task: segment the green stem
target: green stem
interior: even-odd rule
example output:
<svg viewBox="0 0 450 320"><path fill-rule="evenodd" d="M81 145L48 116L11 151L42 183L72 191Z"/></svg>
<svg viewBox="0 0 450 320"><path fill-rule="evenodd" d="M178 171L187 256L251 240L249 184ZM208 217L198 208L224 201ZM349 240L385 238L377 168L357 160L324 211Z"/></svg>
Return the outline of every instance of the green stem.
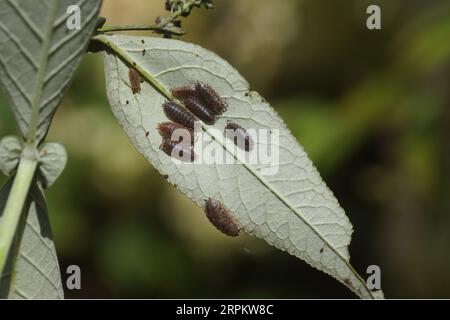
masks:
<svg viewBox="0 0 450 320"><path fill-rule="evenodd" d="M93 37L93 39L102 43L113 50L113 51L141 74L145 77L145 79L149 81L151 85L155 88L166 97L171 100L174 99L169 89L165 87L158 81L145 69L130 57L124 49L112 42L104 35L98 35Z"/></svg>
<svg viewBox="0 0 450 320"><path fill-rule="evenodd" d="M96 32L103 33L118 31L143 31L147 30L154 31L161 31L162 29L161 25L155 24L151 25L147 24L139 25L132 24L130 25L104 26L96 30L98 31ZM173 31L171 32L175 35L184 35L185 33L184 31L176 32L177 31Z"/></svg>
<svg viewBox="0 0 450 320"><path fill-rule="evenodd" d="M155 24L137 24L104 26L95 30L99 33L104 33L118 31L143 31L147 30L159 32L164 31L164 28L167 24L172 22L178 18L182 14L183 10L187 10L192 7L196 5L200 5L201 1L195 0L188 0L184 5L177 10L173 12L166 18L164 24L159 23ZM170 30L172 34L180 36L186 33L182 30L178 31L174 30Z"/></svg>
<svg viewBox="0 0 450 320"><path fill-rule="evenodd" d="M13 184L11 189L2 215L0 219L0 275L3 274L4 269L9 253L20 219L21 215L29 189L37 166L37 159L35 146L27 145L23 152Z"/></svg>

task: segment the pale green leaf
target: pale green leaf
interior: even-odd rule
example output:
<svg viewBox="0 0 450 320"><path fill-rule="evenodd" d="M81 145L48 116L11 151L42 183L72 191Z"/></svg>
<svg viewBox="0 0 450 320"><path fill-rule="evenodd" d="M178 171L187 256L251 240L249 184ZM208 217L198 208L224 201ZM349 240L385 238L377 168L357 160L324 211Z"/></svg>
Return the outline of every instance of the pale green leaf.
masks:
<svg viewBox="0 0 450 320"><path fill-rule="evenodd" d="M0 171L4 173L5 175L10 176L17 168L22 150L22 141L18 137L14 136L5 136L0 141Z"/></svg>
<svg viewBox="0 0 450 320"><path fill-rule="evenodd" d="M67 162L67 154L64 146L58 143L50 142L43 145L39 152L39 171L43 179L43 183L45 188L49 188L57 179L64 169Z"/></svg>
<svg viewBox="0 0 450 320"><path fill-rule="evenodd" d="M305 152L269 104L258 93L249 91L249 85L235 69L218 56L198 46L184 42L157 38L101 35L95 38L111 48L104 55L107 92L112 110L134 145L160 173L168 176L168 180L202 208L207 197L212 197L224 203L232 212L247 233L263 238L270 244L300 258L316 268L334 277L362 298L373 298L382 296L381 291L375 294L368 289L364 281L350 265L348 247L351 239L352 225L332 193L327 187ZM229 103L228 111L222 115L214 126L218 131L214 132L212 127L203 124L203 130L215 138L214 142L226 148L228 153L238 157L230 146L226 146L222 133L228 119L234 121L245 128L264 129L278 129L280 134L280 167L277 174L262 176L260 171L264 166L251 164L242 159L238 165L228 164L176 164L159 149L161 138L156 130L157 124L167 120L160 106L170 97L170 88L191 84L197 80L210 84ZM148 80L142 84L141 94L132 94L127 73L131 64Z"/></svg>
<svg viewBox="0 0 450 320"><path fill-rule="evenodd" d="M4 273L0 278L0 298L23 299L62 299L64 295L62 285L58 261L52 237L44 196L35 181L30 188L23 212L21 225L9 256L7 267ZM2 212L12 184L13 179L10 179L0 192L0 212Z"/></svg>
<svg viewBox="0 0 450 320"><path fill-rule="evenodd" d="M54 113L72 76L84 53L96 24L96 18L101 4L101 0L44 0L34 1L0 0L0 80L15 116L18 125L24 139L31 142L42 141L47 132ZM69 5L79 5L81 12L81 29L69 30L66 25L67 14L66 10Z"/></svg>

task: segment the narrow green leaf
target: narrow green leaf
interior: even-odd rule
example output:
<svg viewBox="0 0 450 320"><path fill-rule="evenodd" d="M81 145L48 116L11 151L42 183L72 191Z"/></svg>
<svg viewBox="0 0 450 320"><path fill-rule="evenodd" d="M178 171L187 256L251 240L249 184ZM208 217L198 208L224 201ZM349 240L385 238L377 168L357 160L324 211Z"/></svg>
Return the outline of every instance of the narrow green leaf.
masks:
<svg viewBox="0 0 450 320"><path fill-rule="evenodd" d="M18 125L24 139L32 143L42 141L47 132L54 113L72 76L84 53L96 24L96 18L101 4L101 0L81 0L77 1L67 0L44 0L34 1L0 0L0 66L0 80L15 116ZM66 10L71 5L78 5L80 9L81 28L70 30L66 25L67 14Z"/></svg>
<svg viewBox="0 0 450 320"><path fill-rule="evenodd" d="M249 85L235 69L215 54L195 45L179 41L156 38L109 35L102 35L95 38L112 49L104 55L107 92L111 107L120 124L134 145L160 173L168 176L168 181L202 207L209 197L219 200L227 207L246 232L264 239L270 244L302 259L312 266L334 277L362 298L377 298L382 296L381 291L374 293L369 290L365 282L351 266L348 248L353 230L350 221L302 148L273 109L258 93L249 91ZM212 86L228 104L228 109L212 127L202 123L202 130L214 139L211 143L237 160L237 164L176 163L158 148L162 140L156 129L158 124L168 120L160 106L167 100L172 98L170 88L189 85L197 81L202 81ZM251 164L226 142L223 133L227 121L237 122L245 128L273 130L279 130L279 143L272 141L260 141L256 143L258 149L264 145L279 147L279 171L272 175L262 174L262 169L272 169L270 164ZM131 64L146 79L139 94L133 94L128 77L128 71Z"/></svg>
<svg viewBox="0 0 450 320"><path fill-rule="evenodd" d="M22 220L9 256L7 267L4 273L0 278L0 298L25 299L63 299L63 292L59 267L55 248L52 237L45 200L42 192L35 181L30 188L26 202L23 211ZM2 213L13 181L12 177L0 191L0 211Z"/></svg>

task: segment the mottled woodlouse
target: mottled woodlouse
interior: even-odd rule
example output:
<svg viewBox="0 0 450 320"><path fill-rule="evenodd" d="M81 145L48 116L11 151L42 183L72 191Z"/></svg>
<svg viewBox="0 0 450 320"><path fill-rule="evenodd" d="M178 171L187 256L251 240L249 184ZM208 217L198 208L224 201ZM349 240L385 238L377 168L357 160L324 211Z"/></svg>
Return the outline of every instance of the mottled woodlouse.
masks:
<svg viewBox="0 0 450 320"><path fill-rule="evenodd" d="M185 107L201 120L207 124L210 125L214 124L217 120L215 114L203 104L202 103L199 99L193 97L189 97L184 100Z"/></svg>
<svg viewBox="0 0 450 320"><path fill-rule="evenodd" d="M163 109L167 117L174 122L183 125L183 126L193 130L194 129L194 125L196 120L194 116L183 107L175 102L171 101L168 101L163 104Z"/></svg>
<svg viewBox="0 0 450 320"><path fill-rule="evenodd" d="M189 144L194 144L194 135L193 130L174 122L168 121L166 122L159 123L157 129L163 139L167 139L178 142L185 142ZM175 137L179 140L174 140Z"/></svg>
<svg viewBox="0 0 450 320"><path fill-rule="evenodd" d="M225 129L225 134L228 138L233 140L234 144L240 148L246 151L249 151L253 149L254 144L253 140L247 131L239 125L233 122L229 121L228 121L226 126Z"/></svg>
<svg viewBox="0 0 450 320"><path fill-rule="evenodd" d="M197 81L196 83L190 86L186 86L176 87L171 90L173 96L178 99L182 101L186 104L188 100L192 104L199 106L204 106L197 113L195 109L191 111L194 113L200 118L204 113L203 109L208 110L211 115L215 118L226 110L227 105L215 90L209 85L203 82ZM211 123L214 120L211 117L206 117Z"/></svg>
<svg viewBox="0 0 450 320"><path fill-rule="evenodd" d="M213 109L216 114L220 114L226 111L227 105L215 90L209 85L205 83L199 81L194 84L195 90L197 94L208 108Z"/></svg>
<svg viewBox="0 0 450 320"><path fill-rule="evenodd" d="M241 229L232 216L228 208L227 208L220 202L209 197L205 204L205 212L207 217L212 224L220 231L229 236L238 236Z"/></svg>
<svg viewBox="0 0 450 320"><path fill-rule="evenodd" d="M192 146L167 139L163 139L161 144L159 148L165 153L169 156L182 161L187 162L193 162L195 159L195 155Z"/></svg>
<svg viewBox="0 0 450 320"><path fill-rule="evenodd" d="M130 66L128 74L130 83L130 84L133 94L140 93L141 89L141 78L139 72L135 69L131 67Z"/></svg>

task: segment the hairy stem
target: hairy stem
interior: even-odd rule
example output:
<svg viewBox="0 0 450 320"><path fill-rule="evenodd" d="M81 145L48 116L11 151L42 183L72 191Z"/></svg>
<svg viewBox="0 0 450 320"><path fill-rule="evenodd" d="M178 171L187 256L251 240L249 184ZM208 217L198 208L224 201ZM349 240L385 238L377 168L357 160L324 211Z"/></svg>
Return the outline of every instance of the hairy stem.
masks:
<svg viewBox="0 0 450 320"><path fill-rule="evenodd" d="M32 145L27 145L24 149L13 184L11 189L2 215L0 218L0 275L3 273L9 253L20 219L29 189L37 166L36 148Z"/></svg>

